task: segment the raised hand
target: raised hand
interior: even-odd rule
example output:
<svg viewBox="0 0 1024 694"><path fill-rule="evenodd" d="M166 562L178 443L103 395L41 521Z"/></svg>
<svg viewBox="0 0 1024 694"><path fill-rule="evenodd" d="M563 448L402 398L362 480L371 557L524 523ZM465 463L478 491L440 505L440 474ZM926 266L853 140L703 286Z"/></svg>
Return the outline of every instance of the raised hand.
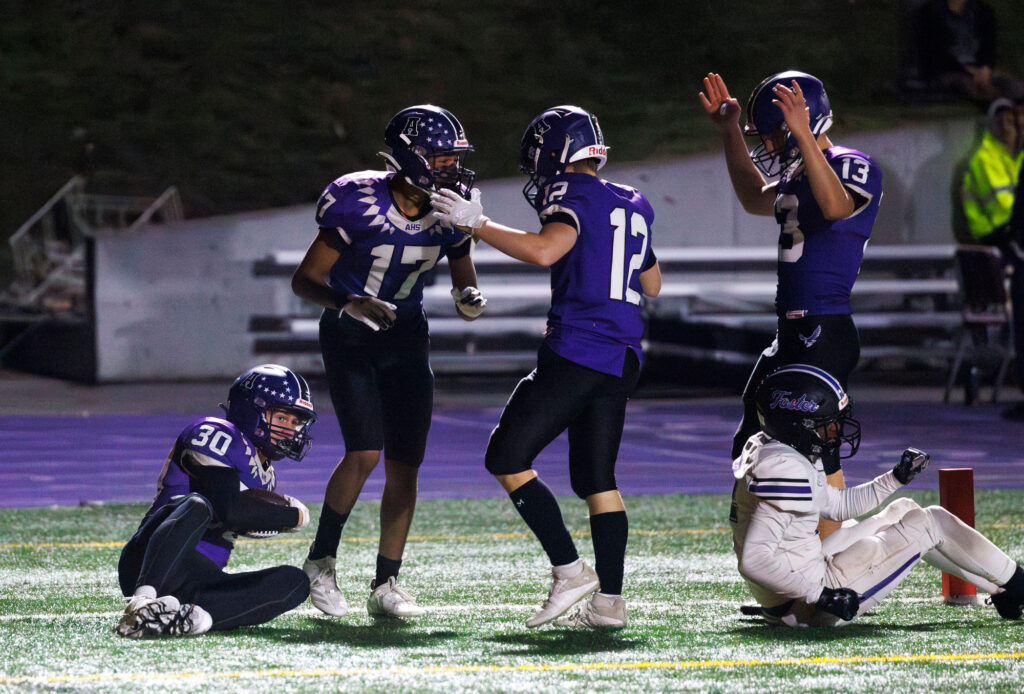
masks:
<svg viewBox="0 0 1024 694"><path fill-rule="evenodd" d="M930 456L922 451L915 448L907 448L902 454L900 460L893 469L893 475L901 484L906 485L911 481L921 472L926 468L930 460Z"/></svg>
<svg viewBox="0 0 1024 694"><path fill-rule="evenodd" d="M810 132L809 117L809 112L802 89L796 80L792 80L790 88L779 82L772 87L775 98L772 103L778 106L784 117L789 130L795 134L801 130Z"/></svg>
<svg viewBox="0 0 1024 694"><path fill-rule="evenodd" d="M716 73L710 73L703 79L704 91L699 93L701 103L712 122L721 127L738 124L742 109L738 101L730 95L727 87L720 75Z"/></svg>

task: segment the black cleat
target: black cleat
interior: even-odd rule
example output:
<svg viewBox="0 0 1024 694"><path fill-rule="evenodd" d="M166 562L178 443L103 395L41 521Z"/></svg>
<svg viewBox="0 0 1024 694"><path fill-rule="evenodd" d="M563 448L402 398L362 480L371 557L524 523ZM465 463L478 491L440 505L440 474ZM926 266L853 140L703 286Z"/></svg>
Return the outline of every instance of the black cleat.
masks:
<svg viewBox="0 0 1024 694"><path fill-rule="evenodd" d="M1003 585L1004 591L998 594L991 594L990 600L1000 616L1005 619L1020 620L1024 611L1024 569L1018 564L1013 575L1009 581Z"/></svg>

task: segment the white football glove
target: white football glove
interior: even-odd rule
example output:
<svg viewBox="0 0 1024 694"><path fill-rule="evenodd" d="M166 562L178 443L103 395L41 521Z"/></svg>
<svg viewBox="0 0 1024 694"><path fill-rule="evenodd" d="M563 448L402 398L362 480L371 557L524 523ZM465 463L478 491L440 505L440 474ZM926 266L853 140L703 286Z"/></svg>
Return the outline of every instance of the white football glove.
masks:
<svg viewBox="0 0 1024 694"><path fill-rule="evenodd" d="M288 500L290 506L299 510L299 523L293 528L286 530L286 532L296 532L310 522L310 513L307 507L300 501L293 497L288 495L284 495Z"/></svg>
<svg viewBox="0 0 1024 694"><path fill-rule="evenodd" d="M386 330L393 326L396 316L395 311L398 306L374 297L366 297L354 295L349 295L349 301L339 310L339 318L344 312L370 327L373 331Z"/></svg>
<svg viewBox="0 0 1024 694"><path fill-rule="evenodd" d="M453 287L450 293L456 304L459 311L468 318L474 319L481 315L487 305L487 301L476 287L468 286L460 290Z"/></svg>
<svg viewBox="0 0 1024 694"><path fill-rule="evenodd" d="M476 229L483 225L489 219L483 213L481 201L481 191L477 188L472 188L469 201L467 200L453 190L443 189L431 195L431 204L437 212L442 224L465 229Z"/></svg>

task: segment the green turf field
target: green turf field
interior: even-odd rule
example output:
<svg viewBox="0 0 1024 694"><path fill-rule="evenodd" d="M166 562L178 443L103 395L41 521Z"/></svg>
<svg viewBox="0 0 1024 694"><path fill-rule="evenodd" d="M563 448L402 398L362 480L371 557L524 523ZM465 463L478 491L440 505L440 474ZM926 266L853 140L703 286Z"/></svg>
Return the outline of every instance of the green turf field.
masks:
<svg viewBox="0 0 1024 694"><path fill-rule="evenodd" d="M121 544L132 532L144 509L142 505L0 510L0 690L183 691L525 691L695 692L780 691L1022 691L1024 624L1001 621L991 607L951 607L940 602L940 573L922 564L878 610L843 629L773 629L738 613L737 605L749 600L735 568L727 525L727 497L718 495L627 498L632 524L625 586L632 624L620 632L579 632L550 627L531 632L522 623L547 595L548 570L538 545L505 499L421 502L403 568L402 581L429 611L416 622L374 621L362 608L376 551L376 502L360 503L347 526L339 567L342 586L356 611L346 620L327 619L307 605L264 626L185 639L127 640L112 633L123 605L117 589L116 563ZM978 527L1015 558L1024 557L1019 490L977 492ZM300 563L312 529L291 537L240 543L231 562L234 569L253 569L276 563ZM584 504L565 498L563 508L583 556L592 557ZM912 495L922 504L936 503L935 491Z"/></svg>

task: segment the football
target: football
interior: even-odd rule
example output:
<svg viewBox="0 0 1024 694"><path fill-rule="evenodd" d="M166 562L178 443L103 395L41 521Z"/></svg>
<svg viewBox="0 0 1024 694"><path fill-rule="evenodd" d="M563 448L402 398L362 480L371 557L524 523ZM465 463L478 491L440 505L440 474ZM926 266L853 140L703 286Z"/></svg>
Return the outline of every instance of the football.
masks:
<svg viewBox="0 0 1024 694"><path fill-rule="evenodd" d="M239 492L246 497L256 499L269 503L282 506L290 506L288 499L284 496L271 491L259 488L249 488ZM240 535L255 539L262 539L275 536L281 531L277 530L251 530L237 533Z"/></svg>
<svg viewBox="0 0 1024 694"><path fill-rule="evenodd" d="M242 495L277 505L288 506L289 502L287 498L274 492L259 488L244 489L241 493Z"/></svg>

